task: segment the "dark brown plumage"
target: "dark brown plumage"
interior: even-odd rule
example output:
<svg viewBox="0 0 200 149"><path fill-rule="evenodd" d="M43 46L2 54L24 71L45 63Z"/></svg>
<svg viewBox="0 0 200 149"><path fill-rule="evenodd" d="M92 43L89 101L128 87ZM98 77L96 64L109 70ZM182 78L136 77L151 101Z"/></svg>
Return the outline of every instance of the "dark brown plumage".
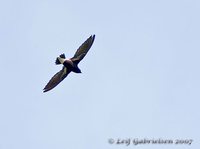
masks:
<svg viewBox="0 0 200 149"><path fill-rule="evenodd" d="M83 59L91 47L94 41L95 37L95 35L91 36L77 49L77 50L75 54L72 58L68 59L65 59L65 55L63 54L56 58L56 62L54 63L58 64L56 65L63 64L63 68L52 77L45 87L44 86L43 92L46 92L52 89L58 85L61 81L65 79L70 72L81 73L81 71L78 67L78 63Z"/></svg>

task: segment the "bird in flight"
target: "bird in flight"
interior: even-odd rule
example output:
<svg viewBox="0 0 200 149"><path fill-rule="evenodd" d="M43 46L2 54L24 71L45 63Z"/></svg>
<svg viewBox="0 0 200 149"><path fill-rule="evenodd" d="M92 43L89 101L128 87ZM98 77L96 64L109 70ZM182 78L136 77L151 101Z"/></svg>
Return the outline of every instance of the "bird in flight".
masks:
<svg viewBox="0 0 200 149"><path fill-rule="evenodd" d="M79 62L83 59L91 47L94 41L95 37L95 35L91 35L77 50L73 57L69 59L67 59L65 58L65 54L61 54L60 56L56 58L55 64L57 65L61 64L63 65L62 69L53 76L44 88L43 91L44 92L46 92L52 89L58 85L61 81L65 79L70 72L81 73L81 71L78 66Z"/></svg>

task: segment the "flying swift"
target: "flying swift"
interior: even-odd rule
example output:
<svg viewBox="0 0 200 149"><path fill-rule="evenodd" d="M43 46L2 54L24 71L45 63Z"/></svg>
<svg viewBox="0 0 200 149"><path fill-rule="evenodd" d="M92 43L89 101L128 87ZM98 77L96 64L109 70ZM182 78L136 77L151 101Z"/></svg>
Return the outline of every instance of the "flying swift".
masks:
<svg viewBox="0 0 200 149"><path fill-rule="evenodd" d="M79 67L78 66L79 62L83 59L91 47L94 41L95 37L95 35L91 35L77 50L73 57L69 59L66 59L65 54L61 54L60 56L56 58L55 64L58 65L62 64L63 65L62 69L53 76L44 88L43 91L44 92L46 92L54 88L55 87L62 81L67 77L70 72L79 73L81 73L81 71Z"/></svg>

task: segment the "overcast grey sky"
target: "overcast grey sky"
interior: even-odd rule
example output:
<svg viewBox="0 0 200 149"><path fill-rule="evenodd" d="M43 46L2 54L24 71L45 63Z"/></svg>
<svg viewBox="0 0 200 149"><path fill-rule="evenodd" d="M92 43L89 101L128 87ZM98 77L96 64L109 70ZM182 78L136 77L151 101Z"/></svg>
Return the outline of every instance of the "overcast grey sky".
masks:
<svg viewBox="0 0 200 149"><path fill-rule="evenodd" d="M1 51L0 58L1 75L0 114L0 149L87 149L138 148L142 149L167 148L189 148L196 149L200 147L199 134L200 118L200 71L199 67L200 61L200 1L196 0L103 0L86 0L82 1L54 0L0 0L0 47ZM96 35L95 42L85 58L79 65L83 73L79 74L72 73L60 84L54 89L46 93L41 92L43 88L49 80L62 67L54 65L55 57L64 52L68 58L72 57L77 48L92 34ZM193 139L192 145L187 145L133 145L125 146L125 144L117 145L108 143L108 138L118 139L136 138L159 139Z"/></svg>

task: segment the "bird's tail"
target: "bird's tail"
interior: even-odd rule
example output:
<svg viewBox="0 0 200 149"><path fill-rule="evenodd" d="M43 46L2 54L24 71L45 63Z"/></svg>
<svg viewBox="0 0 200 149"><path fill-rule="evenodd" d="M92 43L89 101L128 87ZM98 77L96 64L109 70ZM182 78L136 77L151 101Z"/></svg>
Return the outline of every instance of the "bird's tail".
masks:
<svg viewBox="0 0 200 149"><path fill-rule="evenodd" d="M61 54L60 56L56 58L55 64L57 65L61 64L61 60L64 59L65 59L65 54Z"/></svg>

